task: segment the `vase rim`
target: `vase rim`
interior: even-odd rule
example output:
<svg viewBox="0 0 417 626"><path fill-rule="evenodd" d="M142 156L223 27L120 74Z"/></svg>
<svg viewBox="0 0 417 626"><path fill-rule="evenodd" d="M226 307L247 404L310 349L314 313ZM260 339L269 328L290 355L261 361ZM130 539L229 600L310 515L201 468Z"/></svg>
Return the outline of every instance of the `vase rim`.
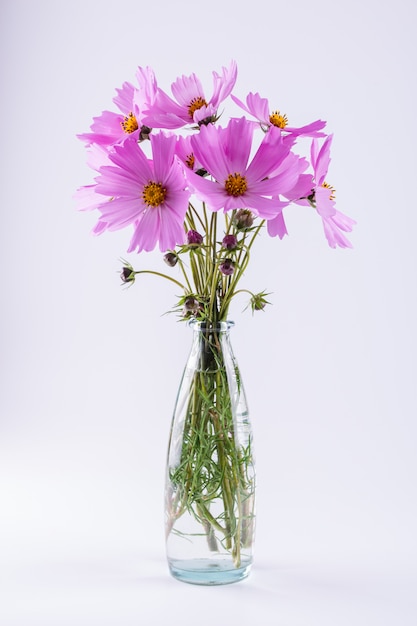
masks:
<svg viewBox="0 0 417 626"><path fill-rule="evenodd" d="M187 324L192 330L197 331L217 330L219 332L224 332L228 331L235 326L235 322L231 320L221 321L217 322L215 326L207 325L207 322L198 320L194 318L189 320L188 320Z"/></svg>

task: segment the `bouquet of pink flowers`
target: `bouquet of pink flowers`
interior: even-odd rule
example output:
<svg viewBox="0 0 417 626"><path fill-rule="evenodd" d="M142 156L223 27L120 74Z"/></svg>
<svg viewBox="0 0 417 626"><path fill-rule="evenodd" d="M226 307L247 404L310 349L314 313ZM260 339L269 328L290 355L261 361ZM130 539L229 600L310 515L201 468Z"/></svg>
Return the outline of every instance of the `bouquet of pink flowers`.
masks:
<svg viewBox="0 0 417 626"><path fill-rule="evenodd" d="M136 74L137 84L124 83L113 100L119 111L106 111L94 118L89 132L78 136L87 146L89 166L97 172L94 183L77 189L76 196L80 210L97 210L100 216L93 232L97 234L130 226L133 232L127 252L151 251L158 245L168 266L179 268L179 276L144 269L136 272L129 262L124 265L121 276L124 282L133 282L139 273L153 273L173 281L183 291L177 308L185 318L192 317L214 324L227 319L230 302L237 292L249 292L252 310L262 310L267 302L265 292L255 293L237 287L248 263L254 242L262 229L266 228L268 235L282 239L287 233L284 214L292 204L303 205L314 210L322 221L325 235L330 246L352 247L344 233L351 231L355 222L335 208L334 188L326 182L332 136L324 133L326 122L319 120L299 127L291 126L286 115L270 108L269 101L258 93L249 93L243 101L233 94L237 77L237 64L233 62L220 74L214 71L212 96L206 96L199 78L194 74L177 78L171 85L172 97L159 87L152 69L139 67ZM220 106L229 96L243 112L242 116L223 121ZM311 138L310 159L297 153L296 146L299 138Z"/></svg>
<svg viewBox="0 0 417 626"><path fill-rule="evenodd" d="M120 112L106 111L94 119L89 132L78 136L87 145L89 165L98 173L93 184L79 188L76 195L81 209L96 210L100 213L94 234L131 227L133 231L127 252L152 251L158 246L170 270L135 269L126 261L120 275L125 283L133 283L138 275L147 273L168 279L182 290L175 308L183 319L189 319L194 332L193 346L183 376L172 423L167 464L165 497L167 550L171 571L178 579L201 584L220 584L247 577L252 561L255 512L255 476L249 415L240 373L230 345L228 311L234 295L243 292L249 294L252 311L265 309L268 294L239 287L255 243L263 229L272 237L283 238L287 233L284 215L291 205L301 205L314 210L321 219L329 246L352 247L345 234L351 231L355 222L335 208L334 188L326 182L332 136L324 134L325 121L317 120L299 127L290 125L286 115L270 108L268 101L257 93L249 93L243 101L233 94L237 76L237 65L233 62L220 74L213 72L213 93L207 98L197 75L181 76L171 85L172 97L159 87L151 68L136 70L137 85L125 82L113 100ZM244 113L223 122L220 107L229 96ZM310 159L295 151L298 140L307 139L310 144Z"/></svg>

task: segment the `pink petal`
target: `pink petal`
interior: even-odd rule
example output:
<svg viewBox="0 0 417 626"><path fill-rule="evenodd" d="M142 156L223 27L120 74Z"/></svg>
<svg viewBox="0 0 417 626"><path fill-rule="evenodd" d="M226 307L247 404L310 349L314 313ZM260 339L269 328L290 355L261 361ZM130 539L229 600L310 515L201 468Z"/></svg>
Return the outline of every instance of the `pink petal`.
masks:
<svg viewBox="0 0 417 626"><path fill-rule="evenodd" d="M267 226L268 234L273 237L277 236L281 239L288 234L287 230L282 211L276 216L276 217L267 221Z"/></svg>
<svg viewBox="0 0 417 626"><path fill-rule="evenodd" d="M214 91L211 99L209 100L213 107L217 108L221 102L225 100L230 94L236 82L237 76L237 65L235 61L232 61L229 68L222 67L222 77L217 72L213 72Z"/></svg>
<svg viewBox="0 0 417 626"><path fill-rule="evenodd" d="M311 153L311 160L315 173L315 179L317 185L321 185L324 181L326 174L327 174L330 161L330 149L333 137L333 135L329 135L324 142L322 146L318 152L318 144L317 140L313 140L312 144Z"/></svg>

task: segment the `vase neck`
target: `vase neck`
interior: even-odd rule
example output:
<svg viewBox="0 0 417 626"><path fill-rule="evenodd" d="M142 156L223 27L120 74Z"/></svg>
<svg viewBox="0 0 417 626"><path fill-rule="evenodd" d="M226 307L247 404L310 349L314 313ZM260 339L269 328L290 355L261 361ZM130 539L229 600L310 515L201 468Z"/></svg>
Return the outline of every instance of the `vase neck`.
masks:
<svg viewBox="0 0 417 626"><path fill-rule="evenodd" d="M208 322L204 322L194 319L193 319L188 322L188 326L195 332L203 334L221 333L225 333L231 331L229 330L235 326L235 324L233 321L229 320L221 322L217 322L216 324L212 324Z"/></svg>

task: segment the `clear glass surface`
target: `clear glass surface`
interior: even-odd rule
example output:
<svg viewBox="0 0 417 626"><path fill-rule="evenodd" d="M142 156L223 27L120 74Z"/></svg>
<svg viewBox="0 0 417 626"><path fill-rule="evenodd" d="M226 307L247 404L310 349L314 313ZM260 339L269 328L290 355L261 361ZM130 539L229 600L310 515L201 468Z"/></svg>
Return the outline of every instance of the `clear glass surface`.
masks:
<svg viewBox="0 0 417 626"><path fill-rule="evenodd" d="M231 322L220 323L215 329L198 322L192 322L193 338L191 350L178 392L171 428L166 471L166 542L169 567L173 576L184 582L206 585L225 584L240 581L249 574L253 556L255 521L255 476L252 435L246 398L239 370L230 342Z"/></svg>

